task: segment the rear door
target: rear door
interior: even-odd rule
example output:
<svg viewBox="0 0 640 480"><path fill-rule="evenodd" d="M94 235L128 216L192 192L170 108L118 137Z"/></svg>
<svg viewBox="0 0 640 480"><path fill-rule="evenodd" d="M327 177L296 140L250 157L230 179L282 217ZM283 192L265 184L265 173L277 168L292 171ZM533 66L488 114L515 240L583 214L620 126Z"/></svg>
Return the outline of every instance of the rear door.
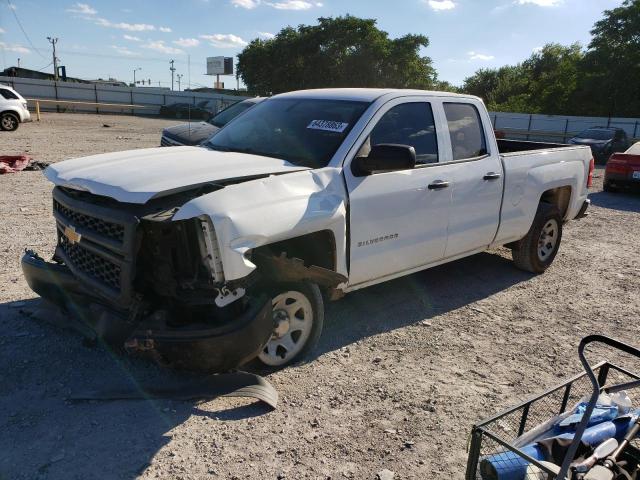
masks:
<svg viewBox="0 0 640 480"><path fill-rule="evenodd" d="M410 145L416 149L417 163L416 168L400 171L377 173L366 176L357 176L347 163L344 170L349 196L350 240L350 265L349 284L354 285L379 279L442 259L445 252L451 193L448 183L450 165L438 165L439 156L447 136L439 112L426 97L405 97L393 100L382 106L365 129L359 140L356 156L366 156L372 145L383 143Z"/></svg>
<svg viewBox="0 0 640 480"><path fill-rule="evenodd" d="M449 166L449 173L452 183L452 200L448 230L448 237L445 257L451 257L482 248L486 248L493 241L499 225L504 179L501 160L493 136L488 137L486 133L492 127L483 105L475 100L457 100L453 102L443 101L443 110L446 118L451 155Z"/></svg>

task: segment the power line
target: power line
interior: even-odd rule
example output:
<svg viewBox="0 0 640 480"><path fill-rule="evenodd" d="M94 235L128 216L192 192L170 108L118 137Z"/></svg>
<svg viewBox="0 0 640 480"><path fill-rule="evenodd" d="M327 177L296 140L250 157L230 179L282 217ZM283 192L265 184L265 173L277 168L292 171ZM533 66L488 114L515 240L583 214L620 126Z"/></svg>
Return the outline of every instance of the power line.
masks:
<svg viewBox="0 0 640 480"><path fill-rule="evenodd" d="M11 2L10 0L6 0L7 4L13 15L22 32L27 40L29 44L36 53L44 59L46 59L46 58L34 45L26 32L19 19L16 13L15 8Z"/></svg>

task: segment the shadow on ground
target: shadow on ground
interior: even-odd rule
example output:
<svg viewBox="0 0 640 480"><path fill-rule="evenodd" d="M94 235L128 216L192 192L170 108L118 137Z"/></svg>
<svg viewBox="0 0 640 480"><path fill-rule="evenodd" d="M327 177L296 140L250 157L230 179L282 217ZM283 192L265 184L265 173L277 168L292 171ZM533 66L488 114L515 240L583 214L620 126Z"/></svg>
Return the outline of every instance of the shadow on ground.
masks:
<svg viewBox="0 0 640 480"><path fill-rule="evenodd" d="M96 389L106 386L128 384L132 386L162 384L178 378L184 380L186 374L161 369L147 362L114 354L104 347L90 348L83 346L79 335L53 326L42 320L37 300L0 304L0 430L0 479L41 478L134 478L144 471L158 451L169 442L173 428L195 416L208 416L224 421L234 421L267 414L268 408L259 403L236 402L220 411L205 411L195 402L156 400L71 403L65 399L78 390ZM340 301L328 305L324 334L317 350L318 355L350 344L363 338L403 327L467 305L529 279L531 275L515 269L510 260L494 254L485 253L352 293Z"/></svg>
<svg viewBox="0 0 640 480"><path fill-rule="evenodd" d="M640 195L638 192L626 191L620 191L615 193L600 191L601 192L591 193L589 196L593 205L604 208L636 213L640 213Z"/></svg>

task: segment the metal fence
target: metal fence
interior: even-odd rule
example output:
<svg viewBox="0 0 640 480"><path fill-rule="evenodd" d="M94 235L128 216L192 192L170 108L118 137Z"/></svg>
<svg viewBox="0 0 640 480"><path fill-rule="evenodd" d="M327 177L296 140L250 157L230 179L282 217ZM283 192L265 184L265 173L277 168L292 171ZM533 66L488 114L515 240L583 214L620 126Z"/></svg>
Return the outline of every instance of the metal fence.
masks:
<svg viewBox="0 0 640 480"><path fill-rule="evenodd" d="M630 140L640 141L640 119L636 118L590 117L566 116L496 112L490 112L491 117L495 130L504 131L508 138L527 140L558 142L565 143L576 134L590 127L615 127L623 129L627 134Z"/></svg>
<svg viewBox="0 0 640 480"><path fill-rule="evenodd" d="M67 82L58 82L47 80L0 76L0 83L8 84L26 98L48 100L64 100L74 102L85 102L94 104L90 105L80 103L65 107L53 104L47 105L43 103L42 110L59 111L66 109L86 113L121 113L123 109L112 104L138 105L145 108L130 108L126 113L149 115L157 115L161 106L176 103L188 103L194 105L203 105L206 109L215 113L229 105L249 97L210 93L175 91L150 87L121 87L99 84L87 84ZM94 105L104 103L113 105Z"/></svg>

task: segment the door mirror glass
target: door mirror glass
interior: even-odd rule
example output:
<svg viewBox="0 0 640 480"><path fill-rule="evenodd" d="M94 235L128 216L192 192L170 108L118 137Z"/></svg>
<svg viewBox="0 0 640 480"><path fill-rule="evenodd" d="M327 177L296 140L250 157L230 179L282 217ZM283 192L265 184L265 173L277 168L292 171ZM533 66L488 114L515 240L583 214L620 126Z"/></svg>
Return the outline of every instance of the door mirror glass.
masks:
<svg viewBox="0 0 640 480"><path fill-rule="evenodd" d="M375 173L413 169L416 164L416 153L414 147L408 145L390 144L378 144L371 147L370 153L365 157L355 157L352 163L352 168L354 175L359 176L369 175Z"/></svg>

